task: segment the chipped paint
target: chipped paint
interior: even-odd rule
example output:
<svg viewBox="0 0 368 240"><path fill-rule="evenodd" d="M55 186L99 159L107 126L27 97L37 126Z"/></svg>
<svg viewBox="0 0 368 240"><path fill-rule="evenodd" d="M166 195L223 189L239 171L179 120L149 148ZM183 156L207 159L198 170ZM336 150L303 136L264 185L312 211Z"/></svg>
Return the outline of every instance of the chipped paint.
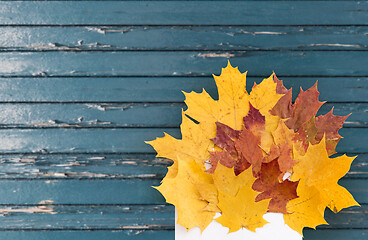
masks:
<svg viewBox="0 0 368 240"><path fill-rule="evenodd" d="M232 53L201 53L197 55L198 57L211 58L223 57L226 58L234 57L236 55Z"/></svg>
<svg viewBox="0 0 368 240"><path fill-rule="evenodd" d="M344 125L355 125L357 126L364 125L360 122L356 121L352 122L354 121L346 121L345 120Z"/></svg>
<svg viewBox="0 0 368 240"><path fill-rule="evenodd" d="M279 35L288 34L285 32L279 32L263 31L255 32L241 31L241 33L249 34L260 35Z"/></svg>
<svg viewBox="0 0 368 240"><path fill-rule="evenodd" d="M84 104L89 108L96 109L101 111L112 110L125 110L133 107L135 105L131 104L118 105L102 104Z"/></svg>
<svg viewBox="0 0 368 240"><path fill-rule="evenodd" d="M340 43L331 44L333 43L329 44L322 43L320 44L310 44L307 46L324 46L339 47L346 47L361 48L362 46L358 44L338 44Z"/></svg>
<svg viewBox="0 0 368 240"><path fill-rule="evenodd" d="M42 205L40 205L32 207L22 208L15 208L9 207L11 208L6 208L0 209L0 213L5 215L11 213L34 213L53 214L57 214L57 212L56 212L51 204L53 204L53 201L51 200L43 200L38 203Z"/></svg>
<svg viewBox="0 0 368 240"><path fill-rule="evenodd" d="M107 110L101 105L97 104L85 104L85 106L88 106L86 107L96 109L102 111L103 111Z"/></svg>
<svg viewBox="0 0 368 240"><path fill-rule="evenodd" d="M115 32L124 34L125 33L131 30L131 28L123 29L115 29L107 27L86 27L87 30L91 32L95 32L103 34L109 33L113 33Z"/></svg>

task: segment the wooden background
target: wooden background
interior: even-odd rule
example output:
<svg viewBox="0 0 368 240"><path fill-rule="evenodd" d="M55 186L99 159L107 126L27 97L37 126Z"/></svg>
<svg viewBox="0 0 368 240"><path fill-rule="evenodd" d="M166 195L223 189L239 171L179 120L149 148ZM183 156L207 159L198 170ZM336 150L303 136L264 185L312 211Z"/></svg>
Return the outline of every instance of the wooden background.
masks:
<svg viewBox="0 0 368 240"><path fill-rule="evenodd" d="M347 209L336 215L326 210L326 219L332 225L319 227L317 231L305 230L305 239L323 239L352 240L368 238L368 45L368 2L362 1L213 1L183 2L64 1L40 2L32 1L0 2L0 239L50 239L107 240L126 239L174 239L174 210L151 185L158 185L165 174L168 161L156 159L153 149L143 142L162 136L165 131L179 138L180 110L184 107L182 91L199 91L204 87L213 97L217 95L211 73L218 75L229 59L243 71L248 70L248 88L275 71L288 87L294 87L295 96L300 86L306 89L319 80L320 99L327 102L319 113L325 113L335 106L335 113L341 115L353 112L340 132L344 137L337 148L339 152L359 156L354 162L350 172L339 182L351 191L363 207Z"/></svg>

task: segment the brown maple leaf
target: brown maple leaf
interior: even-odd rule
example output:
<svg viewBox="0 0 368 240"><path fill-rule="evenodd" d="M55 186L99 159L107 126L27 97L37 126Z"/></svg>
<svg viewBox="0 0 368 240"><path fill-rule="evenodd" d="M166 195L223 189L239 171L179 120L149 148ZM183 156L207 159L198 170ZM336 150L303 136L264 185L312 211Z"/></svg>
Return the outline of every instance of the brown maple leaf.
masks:
<svg viewBox="0 0 368 240"><path fill-rule="evenodd" d="M286 209L286 205L288 201L292 199L297 198L297 194L296 190L297 188L298 182L292 182L286 179L285 181L280 182L279 177L281 173L277 159L275 159L268 163L262 163L261 170L257 179L254 183L252 187L255 190L261 192L256 198L255 200L258 201L271 198L269 205L269 212L274 212L287 213Z"/></svg>
<svg viewBox="0 0 368 240"><path fill-rule="evenodd" d="M316 117L315 122L316 126L318 130L315 137L318 142L322 141L323 135L325 135L326 141L326 148L328 152L329 155L336 153L335 148L337 144L342 137L339 135L338 130L341 129L344 122L350 115L351 114L344 116L339 116L333 115L333 107L330 112L329 112L325 115L323 115Z"/></svg>

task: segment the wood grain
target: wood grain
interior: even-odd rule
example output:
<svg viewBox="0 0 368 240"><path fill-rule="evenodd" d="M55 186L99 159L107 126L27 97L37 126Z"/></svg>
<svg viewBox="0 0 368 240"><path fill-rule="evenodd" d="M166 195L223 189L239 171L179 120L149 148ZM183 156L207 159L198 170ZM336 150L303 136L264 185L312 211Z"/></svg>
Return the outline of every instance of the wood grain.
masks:
<svg viewBox="0 0 368 240"><path fill-rule="evenodd" d="M0 55L0 76L16 76L20 77L33 76L206 76L219 75L222 67L227 66L227 59L231 57L231 63L243 72L248 68L250 76L269 76L274 71L281 76L312 76L316 77L331 76L368 76L368 71L365 65L360 64L366 60L366 56L359 51L314 51L310 52L296 51L263 51L211 52L196 52L188 51L181 52L132 51L128 52L13 52L5 52Z"/></svg>
<svg viewBox="0 0 368 240"><path fill-rule="evenodd" d="M143 142L152 140L158 137L163 137L165 132L177 138L181 136L178 128L113 128L73 129L58 128L46 129L0 129L0 151L3 153L35 153L39 152L56 153L154 153L153 148ZM337 152L343 152L358 153L367 152L368 128L344 128L339 132L343 137L337 147Z"/></svg>
<svg viewBox="0 0 368 240"><path fill-rule="evenodd" d="M6 103L11 102L19 103L28 102L38 103L41 102L72 103L81 102L85 103L122 102L165 102L169 103L176 102L184 102L184 96L181 91L189 92L192 91L201 92L203 88L211 95L217 99L217 91L213 77L122 77L115 77L109 76L100 78L92 77L69 77L65 78L55 77L50 78L44 77L0 78L0 102ZM368 77L287 77L281 76L280 79L284 80L284 83L287 88L293 87L293 96L295 100L301 86L304 90L310 88L318 79L318 88L320 92L320 99L325 101L334 102L367 102ZM250 92L254 82L258 83L262 81L263 77L247 77L247 91Z"/></svg>
<svg viewBox="0 0 368 240"><path fill-rule="evenodd" d="M1 199L0 204L37 204L42 201L52 201L56 204L163 204L165 201L163 196L151 186L159 186L161 179L96 179L45 179L39 178L34 180L26 179L22 180L12 179L5 179L0 181L0 189ZM347 188L358 202L362 204L368 202L368 190L366 186L367 179L344 179L339 181L339 184Z"/></svg>
<svg viewBox="0 0 368 240"><path fill-rule="evenodd" d="M0 180L49 180L90 179L94 180L101 179L105 180L108 179L135 180L139 179L144 180L161 179L166 175L167 167L172 164L172 160L161 158L156 158L154 153L150 154L101 154L97 153L91 154L69 154L30 153L26 154L14 154L8 155L4 154L0 155L1 162L0 169ZM347 153L348 156L357 156L353 162L350 170L343 179L368 179L368 153L352 154L354 153ZM338 153L336 156L342 155Z"/></svg>
<svg viewBox="0 0 368 240"><path fill-rule="evenodd" d="M89 230L105 230L129 231L133 232L137 231L156 230L174 230L174 220L173 213L175 208L171 205L69 205L65 205L39 204L37 205L9 206L3 205L0 210L5 218L0 225L0 231L19 230L62 230L66 231ZM318 227L318 229L326 229L333 228L340 229L366 227L367 219L364 213L367 209L367 204L361 207L353 207L343 210L337 214L329 210L326 210L326 220L331 225ZM351 219L348 224L344 223L346 218ZM139 220L140 224L136 224Z"/></svg>
<svg viewBox="0 0 368 240"><path fill-rule="evenodd" d="M87 26L83 27L71 26L66 27L60 26L47 27L33 26L6 26L0 27L0 47L0 51L102 51L160 50L164 51L173 50L220 50L224 51L235 50L267 50L271 51L288 50L309 50L345 50L364 51L368 49L368 41L366 34L368 30L368 26L248 26L136 26Z"/></svg>
<svg viewBox="0 0 368 240"><path fill-rule="evenodd" d="M146 128L153 127L179 127L181 122L181 110L186 108L185 103L116 103L110 104L102 103L70 104L48 103L44 104L36 103L22 103L12 104L8 103L6 104L0 104L0 129L15 128L118 128L133 128L142 127ZM325 114L333 108L334 114L344 116L352 113L344 125L346 127L364 127L368 126L368 103L327 103L321 107L318 115Z"/></svg>
<svg viewBox="0 0 368 240"><path fill-rule="evenodd" d="M30 2L24 1L17 2L2 2L0 6L0 22L4 25L100 25L168 25L174 24L187 25L281 25L315 25L319 24L328 25L365 25L368 21L366 11L368 6L366 1L342 1L337 4L333 1L308 2L300 1L270 1L260 2L256 1L238 2L221 1L205 2L181 2L177 1L169 2L107 1L101 2L97 1L41 2L34 1Z"/></svg>

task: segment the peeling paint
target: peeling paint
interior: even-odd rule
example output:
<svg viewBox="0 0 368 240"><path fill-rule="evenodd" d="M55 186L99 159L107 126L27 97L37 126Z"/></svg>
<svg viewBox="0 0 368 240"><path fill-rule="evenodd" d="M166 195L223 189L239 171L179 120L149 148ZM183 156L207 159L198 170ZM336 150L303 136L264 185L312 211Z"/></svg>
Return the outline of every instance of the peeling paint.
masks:
<svg viewBox="0 0 368 240"><path fill-rule="evenodd" d="M92 160L103 160L107 158L105 157L90 157L87 159Z"/></svg>
<svg viewBox="0 0 368 240"><path fill-rule="evenodd" d="M87 27L85 28L89 31L92 31L103 34L116 32L124 34L125 33L131 30L131 28L125 29L116 29L104 27Z"/></svg>
<svg viewBox="0 0 368 240"><path fill-rule="evenodd" d="M311 44L308 46L325 46L340 47L349 47L360 48L363 46L356 44L342 44L337 43L333 44Z"/></svg>
<svg viewBox="0 0 368 240"><path fill-rule="evenodd" d="M50 206L53 202L52 200L44 200L40 202L39 203L39 204L43 204L45 205L34 206L36 207L20 208L15 208L9 207L11 208L6 208L0 209L0 213L5 215L11 213L34 213L53 214L57 214L52 205Z"/></svg>
<svg viewBox="0 0 368 240"><path fill-rule="evenodd" d="M105 108L101 106L103 105L93 104L85 104L85 106L87 106L89 108L93 108L101 111L105 111Z"/></svg>
<svg viewBox="0 0 368 240"><path fill-rule="evenodd" d="M348 125L361 125L363 124L357 121L354 122L350 121L345 121L345 123L343 124Z"/></svg>
<svg viewBox="0 0 368 240"><path fill-rule="evenodd" d="M260 35L279 35L288 34L285 32L275 32L265 31L255 32L241 31L241 33L249 34Z"/></svg>
<svg viewBox="0 0 368 240"><path fill-rule="evenodd" d="M212 58L222 57L227 58L233 57L236 55L232 53L201 53L197 55L199 56L197 57Z"/></svg>
<svg viewBox="0 0 368 240"><path fill-rule="evenodd" d="M94 27L87 27L85 28L89 31L97 32L98 33L105 34L105 32L102 28Z"/></svg>
<svg viewBox="0 0 368 240"><path fill-rule="evenodd" d="M101 111L112 110L125 110L133 107L133 104L117 105L111 105L105 104L107 105L101 104L84 104L89 108L93 108Z"/></svg>

